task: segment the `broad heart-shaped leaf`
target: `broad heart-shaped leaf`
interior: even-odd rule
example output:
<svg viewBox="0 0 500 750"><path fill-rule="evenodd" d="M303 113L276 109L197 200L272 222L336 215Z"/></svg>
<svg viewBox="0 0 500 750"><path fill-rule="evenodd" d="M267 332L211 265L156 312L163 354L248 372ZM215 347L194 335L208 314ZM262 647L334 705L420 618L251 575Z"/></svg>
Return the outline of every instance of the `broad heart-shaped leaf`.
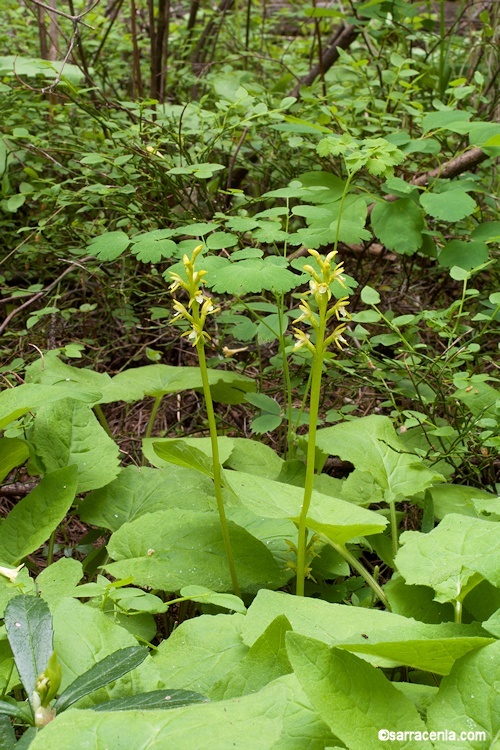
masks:
<svg viewBox="0 0 500 750"><path fill-rule="evenodd" d="M78 678L106 657L121 649L138 646L136 638L100 610L94 607L82 604L73 598L66 598L53 608L54 645L62 670L61 692ZM80 700L77 707L88 707L109 700L165 687L149 655L140 665L120 678Z"/></svg>
<svg viewBox="0 0 500 750"><path fill-rule="evenodd" d="M378 730L382 728L391 731L425 731L426 727L413 703L392 685L382 672L353 655L327 646L319 641L294 633L288 633L286 638L288 653L294 672L313 707L334 733L352 750L377 750L385 746L411 749L414 745L411 741L400 743L382 743L378 737ZM418 744L423 750L432 749L432 744L426 740Z"/></svg>
<svg viewBox="0 0 500 750"><path fill-rule="evenodd" d="M281 615L274 620L252 646L243 659L221 680L214 687L211 692L212 699L219 700L245 695L260 689L275 679L292 671L288 658L285 645L285 634L292 629L285 616Z"/></svg>
<svg viewBox="0 0 500 750"><path fill-rule="evenodd" d="M113 379L106 373L100 373L86 368L73 366L61 361L58 350L52 350L45 353L43 358L37 359L26 368L26 382L39 384L65 386L68 390L67 395L71 397L74 390L83 389L89 391L104 392L110 385Z"/></svg>
<svg viewBox="0 0 500 750"><path fill-rule="evenodd" d="M100 661L74 680L61 694L53 707L60 713L79 700L123 676L140 665L148 655L148 648L140 646L132 646L117 650Z"/></svg>
<svg viewBox="0 0 500 750"><path fill-rule="evenodd" d="M133 576L135 584L175 592L187 585L201 585L218 592L230 592L232 588L220 526L218 513L204 513L175 509L145 515L124 525L112 535L108 544L108 552L111 558L118 561L105 566L109 573L118 578ZM242 528L229 521L228 525L239 582L243 590L253 593L263 586L277 588L287 581L286 573L280 569L266 546Z"/></svg>
<svg viewBox="0 0 500 750"><path fill-rule="evenodd" d="M295 597L284 593L261 590L250 607L243 623L242 639L250 647L274 619L279 615L285 615L295 632L312 637L329 645L353 652L375 665L382 667L392 667L403 665L440 674L447 674L456 660L468 652L490 643L493 639L477 625L457 625L453 623L427 624L387 612L329 603L318 599Z"/></svg>
<svg viewBox="0 0 500 750"><path fill-rule="evenodd" d="M17 669L30 703L32 703L36 682L38 678L45 670L53 650L53 634L52 619L48 605L40 598L32 596L20 595L10 600L6 608L4 620L8 638L14 657Z"/></svg>
<svg viewBox="0 0 500 750"><path fill-rule="evenodd" d="M472 214L477 205L474 199L469 196L466 192L458 189L454 189L441 193L423 193L420 197L420 202L425 211L431 216L438 219L449 222L456 222Z"/></svg>
<svg viewBox="0 0 500 750"><path fill-rule="evenodd" d="M500 523L449 513L434 530L427 534L414 531L404 532L401 536L401 547L396 557L396 565L408 584L420 584L432 587L436 593L436 600L440 602L461 600L468 587L484 578L494 586L500 587Z"/></svg>
<svg viewBox="0 0 500 750"><path fill-rule="evenodd" d="M409 198L401 198L396 201L381 201L375 204L371 216L371 224L377 238L389 249L402 254L412 254L420 248L423 242L422 231L424 227L424 221L421 209Z"/></svg>
<svg viewBox="0 0 500 750"><path fill-rule="evenodd" d="M265 290L281 294L285 293L295 288L301 282L299 277L287 268L288 262L284 259L273 255L266 258L256 258L246 259L232 263L228 261L226 265L211 271L206 280L206 285L217 293L227 293L232 295L241 296L251 293L259 293Z"/></svg>
<svg viewBox="0 0 500 750"><path fill-rule="evenodd" d="M29 456L29 451L27 443L23 440L15 438L4 438L0 438L0 483L9 474L12 469L24 463Z"/></svg>
<svg viewBox="0 0 500 750"><path fill-rule="evenodd" d="M87 406L69 398L39 408L30 440L38 460L43 465L45 472L50 472L66 466L76 466L78 471L77 493L83 492L101 487L109 483L117 476L119 469L118 446L99 423L92 410Z"/></svg>
<svg viewBox="0 0 500 750"><path fill-rule="evenodd" d="M83 576L83 568L80 562L71 558L62 557L54 563L45 568L36 579L37 589L39 594L49 605L56 604L66 596L71 596L74 592L79 582Z"/></svg>
<svg viewBox="0 0 500 750"><path fill-rule="evenodd" d="M142 442L144 456L155 466L159 468L165 468L177 464L189 468L189 453L194 463L194 456L199 453L203 454L210 461L205 461L202 456L198 456L200 465L207 469L201 473L209 471L211 476L212 450L211 437L193 438L188 437L180 440L171 438L144 438ZM221 464L225 463L231 455L235 439L224 436L219 436L218 441L219 457ZM173 442L177 443L177 449L178 461L173 461L174 451L169 448ZM160 457L164 445L171 459ZM192 464L193 470L202 471ZM155 449L154 445L158 446L160 453ZM182 457L184 453L185 462L181 462Z"/></svg>
<svg viewBox="0 0 500 750"><path fill-rule="evenodd" d="M91 708L95 711L120 711L137 709L146 710L166 710L207 701L205 697L192 691L180 690L158 690L104 702Z"/></svg>
<svg viewBox="0 0 500 750"><path fill-rule="evenodd" d="M388 522L380 515L342 500L313 491L312 499L306 523L308 527L326 536L335 543L342 545L355 537L379 533L383 531ZM257 515L269 518L289 518L297 522L299 516L304 494L302 488L241 472L227 472L225 476L230 487L245 507Z"/></svg>
<svg viewBox="0 0 500 750"><path fill-rule="evenodd" d="M71 506L75 496L77 483L77 471L75 466L69 466L46 475L34 490L14 506L6 518L0 525L0 555L3 563L15 565L27 555L33 552L45 542L63 519Z"/></svg>
<svg viewBox="0 0 500 750"><path fill-rule="evenodd" d="M230 456L226 460L222 461L227 468L273 479L277 479L283 467L283 459L278 456L272 448L256 440L244 438L233 438L233 449Z"/></svg>
<svg viewBox="0 0 500 750"><path fill-rule="evenodd" d="M370 473L383 490L386 501L393 501L399 498L410 497L422 491L435 482L443 481L441 475L426 468L418 456L408 455L407 448L399 438L390 420L384 416L372 415L318 430L316 438L316 446L326 454L338 456L342 459L352 462L356 468Z"/></svg>
<svg viewBox="0 0 500 750"><path fill-rule="evenodd" d="M201 373L199 367L179 367L159 364L125 370L113 378L113 397L108 400L139 401L147 395L157 397L185 390L202 389ZM208 376L213 398L223 403L237 404L245 401L245 393L255 391L255 384L253 380L240 374L222 370L209 369Z"/></svg>
<svg viewBox="0 0 500 750"><path fill-rule="evenodd" d="M279 747L288 750L287 745L278 745L284 726L284 719L287 703L288 691L285 684L273 684L256 693L234 700L204 703L181 707L171 711L156 710L151 711L135 710L120 712L70 710L58 716L39 733L30 746L30 750L75 750L75 737L78 738L78 746L87 750L131 750L137 748L144 750L164 750L169 747L178 750L228 750L234 748L241 750L274 750Z"/></svg>
<svg viewBox="0 0 500 750"><path fill-rule="evenodd" d="M243 642L240 635L245 616L240 614L228 615L205 615L182 622L173 632L169 638L162 641L153 656L153 661L166 684L174 688L186 688L210 697L214 685L223 679L241 660L250 650Z"/></svg>
<svg viewBox="0 0 500 750"><path fill-rule="evenodd" d="M36 411L40 406L66 398L70 395L67 388L61 385L48 386L30 383L22 385L0 391L0 429L4 429L8 424L30 411ZM89 403L94 403L98 401L101 395L99 392L73 389L70 397Z"/></svg>
<svg viewBox="0 0 500 750"><path fill-rule="evenodd" d="M470 242L459 240L451 240L441 250L438 257L439 265L449 268L456 266L466 270L471 270L476 267L487 261L489 257L488 247L485 243L477 241Z"/></svg>
<svg viewBox="0 0 500 750"><path fill-rule="evenodd" d="M452 622L454 618L453 606L449 603L439 603L434 600L434 592L430 587L422 586L408 585L399 573L394 573L392 578L384 585L384 591L389 601L393 613L402 615L409 618L413 618L421 622L430 623Z"/></svg>
<svg viewBox="0 0 500 750"><path fill-rule="evenodd" d="M153 442L153 449L162 460L182 467L195 470L207 476L212 478L214 473L213 462L206 454L194 446L186 444L183 440L169 440L161 443L157 442Z"/></svg>
<svg viewBox="0 0 500 750"><path fill-rule="evenodd" d="M184 469L171 464L165 469L129 466L122 469L117 479L104 487L89 494L78 507L78 515L84 522L115 531L126 522L132 521L140 516L173 507L202 511L216 509L212 480L193 470Z"/></svg>
<svg viewBox="0 0 500 750"><path fill-rule="evenodd" d="M484 740L461 739L454 742L434 741L434 747L438 750L449 748L460 750L494 749L498 747L498 738L500 734L500 640L468 654L456 662L449 675L442 680L438 692L427 711L427 724L430 731L437 731L449 726L458 736L462 732L485 732Z"/></svg>

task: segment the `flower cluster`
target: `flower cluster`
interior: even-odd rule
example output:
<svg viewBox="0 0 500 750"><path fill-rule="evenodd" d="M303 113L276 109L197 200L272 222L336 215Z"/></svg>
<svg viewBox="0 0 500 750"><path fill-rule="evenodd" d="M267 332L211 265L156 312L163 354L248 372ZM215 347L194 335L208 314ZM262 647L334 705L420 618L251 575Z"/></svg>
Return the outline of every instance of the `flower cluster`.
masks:
<svg viewBox="0 0 500 750"><path fill-rule="evenodd" d="M191 329L182 335L187 337L191 342L193 346L210 338L204 330L204 326L208 315L218 312L219 308L215 308L211 298L205 294L202 288L203 278L207 272L203 270L195 270L194 266L197 257L204 246L200 245L194 249L191 258L184 254L183 261L186 273L186 281L177 273L169 272L172 282L169 288L171 293L182 287L189 295L189 301L187 307L175 299L173 305L176 312L173 321L183 318L189 322Z"/></svg>
<svg viewBox="0 0 500 750"><path fill-rule="evenodd" d="M347 316L346 307L348 303L348 297L342 297L329 306L332 295L330 287L333 282L337 281L346 289L342 274L344 270L342 263L332 265L332 261L336 254L336 251L331 252L325 257L314 250L310 249L308 251L315 259L320 269L320 274L310 265L305 265L303 270L310 274L309 290L304 296L313 295L319 310L319 316L313 312L309 303L304 298L299 305L301 313L296 322L307 322L316 333L317 344L321 345L321 350L325 351L331 343L335 343L338 348L342 349L341 344L347 344L342 335L346 327L345 322L338 325L330 335L325 337L320 343L318 339L318 334L324 335L328 323L333 316L337 321ZM309 339L311 335L294 326L294 334L297 341L293 350L305 347L313 354L317 354L317 346Z"/></svg>

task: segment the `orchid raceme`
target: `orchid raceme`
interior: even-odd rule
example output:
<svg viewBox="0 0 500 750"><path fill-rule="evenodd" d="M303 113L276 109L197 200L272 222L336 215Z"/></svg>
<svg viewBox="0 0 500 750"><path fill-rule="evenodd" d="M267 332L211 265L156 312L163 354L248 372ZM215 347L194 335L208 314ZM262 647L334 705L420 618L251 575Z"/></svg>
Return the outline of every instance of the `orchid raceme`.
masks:
<svg viewBox="0 0 500 750"><path fill-rule="evenodd" d="M346 288L342 274L344 270L342 262L332 267L331 263L337 252L332 250L325 258L316 251L311 249L307 251L315 258L321 271L321 275L310 265L305 265L304 270L312 277L309 283L309 290L304 296L313 295L318 307L319 316L312 309L306 299L302 300L299 306L301 314L295 323L305 322L309 324L316 333L316 344L311 342L309 334L294 326L294 334L297 341L294 347L295 351L303 347L307 348L314 354L319 353L318 346L323 353L332 342L341 350L343 344L347 343L342 335L346 327L343 323L336 327L330 335L326 336L326 325L333 316L338 320L347 317L346 307L348 303L348 297L342 297L329 307L327 307L332 297L331 284L336 281ZM324 330L322 337L317 337L323 326Z"/></svg>
<svg viewBox="0 0 500 750"><path fill-rule="evenodd" d="M211 298L203 292L202 285L203 278L206 274L205 270L196 271L194 267L196 259L204 246L200 245L194 249L191 259L187 255L183 255L183 262L186 272L187 281L183 279L180 275L174 272L169 272L172 280L169 290L173 293L180 288L184 289L189 295L189 301L187 307L177 300L172 303L175 311L173 321L183 318L191 324L191 330L181 335L188 338L194 347L201 341L209 340L210 336L203 330L208 315L218 312L220 308L215 308Z"/></svg>

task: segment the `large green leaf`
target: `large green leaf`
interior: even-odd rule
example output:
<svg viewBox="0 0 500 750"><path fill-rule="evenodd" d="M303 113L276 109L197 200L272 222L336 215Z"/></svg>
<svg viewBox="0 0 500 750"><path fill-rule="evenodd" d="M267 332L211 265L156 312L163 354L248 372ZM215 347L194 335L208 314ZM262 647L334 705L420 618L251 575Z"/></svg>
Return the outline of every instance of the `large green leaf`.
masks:
<svg viewBox="0 0 500 750"><path fill-rule="evenodd" d="M455 741L445 741L438 739L434 744L436 750L452 749L457 750L484 750L498 748L498 740L500 732L500 640L465 656L456 663L448 676L442 679L438 693L427 710L427 724L430 731L438 731L447 728L454 731L458 736ZM469 739L474 732L484 732L484 738ZM458 738L464 732L464 738Z"/></svg>
<svg viewBox="0 0 500 750"><path fill-rule="evenodd" d="M212 288L217 293L227 293L232 295L241 296L250 293L259 293L266 290L282 294L294 289L299 281L299 277L288 269L286 260L275 256L264 258L250 258L235 262L230 262L215 269L211 270L206 282L208 287Z"/></svg>
<svg viewBox="0 0 500 750"><path fill-rule="evenodd" d="M205 615L185 621L177 627L169 638L162 641L154 655L153 660L165 683L173 688L186 688L211 697L213 687L227 675L250 650L243 642L240 635L245 616L238 614L233 615Z"/></svg>
<svg viewBox="0 0 500 750"><path fill-rule="evenodd" d="M396 201L381 201L375 204L371 216L371 224L377 238L389 249L402 254L413 254L422 246L423 240L422 231L424 227L424 221L421 209L409 198L401 198Z"/></svg>
<svg viewBox="0 0 500 750"><path fill-rule="evenodd" d="M117 624L103 612L91 606L82 604L73 598L66 598L53 608L54 644L62 670L61 692L77 679L106 657L121 649L138 646L136 638ZM139 666L115 681L78 701L78 707L92 706L111 699L119 698L165 687L149 655Z"/></svg>
<svg viewBox="0 0 500 750"><path fill-rule="evenodd" d="M484 263L488 260L489 256L488 246L483 242L475 241L451 240L445 244L439 253L438 258L439 265L449 268L456 266L466 270L470 270Z"/></svg>
<svg viewBox="0 0 500 750"><path fill-rule="evenodd" d="M75 466L69 466L46 475L35 489L19 502L14 507L0 526L0 555L3 562L9 564L17 564L22 558L38 549L49 537L63 519L71 506L75 496L77 483L77 471Z"/></svg>
<svg viewBox="0 0 500 750"><path fill-rule="evenodd" d="M179 367L160 364L156 364L126 370L113 377L114 400L121 400L129 402L141 400L145 395L157 397L180 391L196 389L202 389L201 373L198 367ZM227 371L209 369L208 373L213 399L227 403L242 403L245 399L245 392L255 391L255 384L253 380L245 376ZM119 391L121 397L115 398Z"/></svg>
<svg viewBox="0 0 500 750"><path fill-rule="evenodd" d="M473 198L470 197L467 192L457 189L439 193L433 193L429 192L421 194L420 199L421 205L430 216L448 222L456 222L472 214L477 205Z"/></svg>
<svg viewBox="0 0 500 750"><path fill-rule="evenodd" d="M26 382L47 385L57 385L67 389L67 395L71 397L76 387L81 390L94 391L104 393L111 385L113 379L106 373L100 373L86 368L72 366L60 360L57 350L52 350L45 353L43 358L37 359L26 368Z"/></svg>
<svg viewBox="0 0 500 750"><path fill-rule="evenodd" d="M451 513L457 513L478 518L482 517L488 520L500 520L500 508L496 496L481 489L474 487L462 485L447 484L439 485L428 488L433 502L434 516L439 519ZM497 514L493 511L496 504ZM488 519L483 513L488 513Z"/></svg>
<svg viewBox="0 0 500 750"><path fill-rule="evenodd" d="M272 622L255 642L243 658L225 677L215 684L211 692L211 699L220 700L244 695L257 691L275 679L292 671L288 658L285 645L285 636L287 631L291 630L291 626L285 616L280 615Z"/></svg>
<svg viewBox="0 0 500 750"><path fill-rule="evenodd" d="M13 388L4 389L0 394L0 429L4 429L9 423L22 416L29 411L37 411L39 407L69 397L68 389L63 385L48 386L31 383L27 383ZM98 392L89 392L77 389L73 389L71 393L72 398L89 403L96 403L102 395Z"/></svg>
<svg viewBox="0 0 500 750"><path fill-rule="evenodd" d="M39 594L49 605L56 604L66 596L72 596L79 582L83 576L83 568L80 562L71 558L62 557L58 560L47 567L40 573L36 579L37 589Z"/></svg>
<svg viewBox="0 0 500 750"><path fill-rule="evenodd" d="M131 646L120 649L105 657L73 681L59 696L54 706L58 713L65 710L82 698L118 679L140 665L148 655L148 648L140 646Z"/></svg>
<svg viewBox="0 0 500 750"><path fill-rule="evenodd" d="M255 475L267 477L270 479L277 479L283 466L283 460L277 455L273 449L260 441L243 438L232 438L233 445L233 449L230 455L227 459L222 461L226 467L238 471L244 472Z"/></svg>
<svg viewBox="0 0 500 750"><path fill-rule="evenodd" d="M431 624L423 623L392 613L337 604L331 604L321 600L296 597L278 592L261 590L248 610L243 626L242 638L250 647L274 619L281 614L287 618L295 632L358 654L377 666L386 667L405 665L446 675L456 660L469 651L488 644L492 639L476 626L457 625L453 623Z"/></svg>
<svg viewBox="0 0 500 750"><path fill-rule="evenodd" d="M83 492L101 487L114 480L119 471L118 446L107 434L89 407L71 399L63 399L39 409L34 425L31 440L37 458L43 465L45 472L51 472L66 466L76 466L78 470L78 481L77 492Z"/></svg>
<svg viewBox="0 0 500 750"><path fill-rule="evenodd" d="M146 515L124 525L112 535L108 545L108 553L116 562L106 565L106 570L115 577L121 578L133 575L136 584L174 592L187 585L202 585L215 591L231 591L232 587L220 526L218 513L203 513L177 509L172 509ZM278 587L286 582L287 577L277 564L266 546L242 528L229 521L229 529L238 577L242 589L252 593L262 586Z"/></svg>
<svg viewBox="0 0 500 750"><path fill-rule="evenodd" d="M112 261L119 257L127 248L130 244L130 240L127 234L122 231L106 232L92 239L87 249L90 254L96 256L99 260L106 261Z"/></svg>
<svg viewBox="0 0 500 750"><path fill-rule="evenodd" d="M500 527L498 523L456 514L448 514L434 530L427 534L414 531L404 532L401 536L401 547L396 557L396 565L408 584L419 584L432 587L436 593L436 600L440 602L462 600L467 590L484 578L495 586L500 587Z"/></svg>
<svg viewBox="0 0 500 750"><path fill-rule="evenodd" d="M31 745L29 750L75 750L75 737L79 738L78 745L86 750L129 750L137 748L144 750L165 750L168 746L179 750L235 750L274 750L282 733L288 691L284 685L272 685L257 693L233 700L199 704L183 707L170 711L147 711L135 710L123 712L89 711L70 710L57 717L39 733Z"/></svg>
<svg viewBox="0 0 500 750"><path fill-rule="evenodd" d="M295 673L313 707L334 733L352 750L378 750L382 747L413 748L411 740L403 743L381 742L377 730L384 729L391 731L425 731L426 727L413 703L394 687L380 671L353 655L328 646L316 640L294 633L287 633L288 654ZM433 747L429 741L423 741L418 745L422 750Z"/></svg>
<svg viewBox="0 0 500 750"><path fill-rule="evenodd" d="M29 451L27 443L23 440L15 438L4 438L0 438L0 483L9 474L12 469L24 463L29 456Z"/></svg>
<svg viewBox="0 0 500 750"><path fill-rule="evenodd" d="M430 587L422 586L408 585L399 573L394 573L392 578L384 585L384 591L389 601L393 613L428 623L453 622L454 616L453 608L450 603L439 603L434 600L434 592Z"/></svg>
<svg viewBox="0 0 500 750"><path fill-rule="evenodd" d="M146 514L174 507L202 511L216 509L212 480L193 470L188 470L171 464L165 469L129 466L124 468L113 482L89 494L79 506L79 516L84 522L116 531L123 524Z"/></svg>
<svg viewBox="0 0 500 750"><path fill-rule="evenodd" d="M161 468L172 467L172 464L187 468L191 468L208 476L212 475L211 463L212 453L211 437L201 437L191 438L187 437L182 439L168 438L144 438L142 442L143 454L154 467ZM225 436L219 436L218 441L219 457L221 464L225 463L232 454L235 439ZM170 455L169 459L159 456L162 451L161 446L166 446L167 450L166 455ZM201 455L195 462L194 458L197 452L204 454L210 461L206 461ZM168 447L176 442L175 450L169 452ZM195 463L203 467L203 471L195 466ZM155 445L159 447L159 452L155 449ZM177 460L171 460L177 455Z"/></svg>
<svg viewBox="0 0 500 750"><path fill-rule="evenodd" d="M408 449L399 438L390 420L385 416L372 415L318 430L316 440L316 444L324 453L337 456L354 464L357 469L368 472L382 489L386 501L392 501L417 494L436 481L442 481L441 475L427 468L418 456L408 454Z"/></svg>
<svg viewBox="0 0 500 750"><path fill-rule="evenodd" d="M32 702L37 679L45 670L53 650L53 637L52 618L47 604L41 599L37 597L21 595L10 600L6 608L4 621L7 631L7 636L12 650L19 675L30 702Z"/></svg>
<svg viewBox="0 0 500 750"><path fill-rule="evenodd" d="M388 521L380 515L342 500L313 491L311 504L307 518L307 526L324 535L337 544L344 544L354 537L380 533L385 527ZM255 514L269 518L283 518L298 519L303 499L304 492L301 488L242 472L228 472L226 476L230 486L244 505Z"/></svg>

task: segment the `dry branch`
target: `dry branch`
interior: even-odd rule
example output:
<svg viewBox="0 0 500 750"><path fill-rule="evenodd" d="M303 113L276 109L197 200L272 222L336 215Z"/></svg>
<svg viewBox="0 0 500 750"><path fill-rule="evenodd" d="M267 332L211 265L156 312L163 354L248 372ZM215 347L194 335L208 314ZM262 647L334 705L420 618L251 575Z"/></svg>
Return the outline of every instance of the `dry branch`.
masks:
<svg viewBox="0 0 500 750"><path fill-rule="evenodd" d="M299 99L301 86L310 86L320 74L325 74L339 58L339 49L346 50L351 44L359 33L359 27L352 25L347 25L342 23L337 30L322 57L320 62L313 66L307 75L302 78L289 94Z"/></svg>

